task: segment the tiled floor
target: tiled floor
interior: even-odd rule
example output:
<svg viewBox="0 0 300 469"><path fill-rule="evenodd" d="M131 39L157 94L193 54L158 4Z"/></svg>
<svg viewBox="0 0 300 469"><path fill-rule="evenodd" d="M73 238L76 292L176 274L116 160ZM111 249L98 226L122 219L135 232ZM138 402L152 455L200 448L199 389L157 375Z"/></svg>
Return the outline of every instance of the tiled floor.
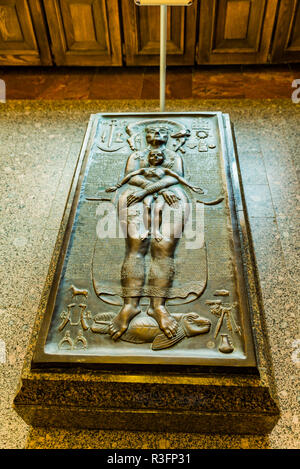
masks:
<svg viewBox="0 0 300 469"><path fill-rule="evenodd" d="M6 83L8 99L157 99L159 95L159 67L119 68L90 68L44 67L30 68L2 67L0 71L0 76ZM286 65L245 66L183 67L168 67L167 72L166 94L168 99L263 99L290 98L292 91L292 83L295 78L300 78L300 64L288 64Z"/></svg>
<svg viewBox="0 0 300 469"><path fill-rule="evenodd" d="M185 438L180 434L52 430L48 429L29 429L11 407L20 376L25 354L46 275L75 164L89 115L94 112L157 110L158 101L130 101L131 85L123 84L129 95L122 101L90 101L82 100L54 101L10 101L0 106L1 209L0 246L1 270L0 340L6 345L6 359L0 363L0 448L77 448L180 448ZM190 448L299 448L299 396L297 388L299 381L299 349L300 339L297 318L297 308L299 304L299 193L297 173L300 169L299 152L299 107L289 99L279 100L213 99L209 100L188 99L167 101L167 110L219 110L229 113L235 125L238 148L265 308L265 317L281 411L281 419L270 435L265 437L189 435ZM62 74L59 86L45 77L36 76L30 95L37 98L60 96L71 98L76 87L82 91L81 98L91 97L92 87L75 72L72 76L73 90L68 96L66 88L68 79ZM212 75L200 83L196 72L190 78L189 87L200 94L205 90L216 90L225 81ZM148 87L150 94L151 86L146 83L152 72L148 71L140 82L140 75L132 70L129 82L136 80L136 89L140 94ZM25 78L14 76L14 83L8 79L8 91L18 97L25 97L20 85ZM107 92L100 77L93 75L94 86L103 93ZM122 84L120 76L111 86L116 91L107 97L112 98ZM252 76L252 87L244 87L245 92L254 92L255 72L245 72ZM281 77L275 80L274 90L285 90ZM263 91L272 78L260 76ZM178 90L175 77L169 80L169 89ZM292 77L292 71L285 71L287 84ZM231 84L228 77L227 90Z"/></svg>

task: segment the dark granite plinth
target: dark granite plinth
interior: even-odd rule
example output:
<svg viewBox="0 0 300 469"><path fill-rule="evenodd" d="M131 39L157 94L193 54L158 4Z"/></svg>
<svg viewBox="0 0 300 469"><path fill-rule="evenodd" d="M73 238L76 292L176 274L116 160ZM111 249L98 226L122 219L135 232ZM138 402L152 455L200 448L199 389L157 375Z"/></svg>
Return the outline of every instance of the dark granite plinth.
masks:
<svg viewBox="0 0 300 469"><path fill-rule="evenodd" d="M235 154L229 119L223 115L228 156L231 184L229 196L235 211L235 234L240 246L239 259L246 287L244 300L248 304L250 316L248 325L242 322L246 332L247 342L246 350L248 354L252 341L249 325L251 323L255 354L251 353L251 361L224 363L224 367L203 362L173 366L170 360L164 364L162 359L157 365L108 363L90 360L77 356L68 361L64 357L56 361L52 357L48 364L45 355L36 357L37 342L41 350L41 341L45 340L48 327L43 318L51 289L53 295L53 277L59 263L63 260L64 248L63 240L77 182L80 177L80 168L86 150L87 138L85 142L54 254L40 307L30 348L23 371L20 389L14 401L15 408L28 424L44 426L162 431L213 433L259 434L269 432L277 422L279 414L274 391L271 366L265 334L262 304L250 234L240 181L238 162Z"/></svg>
<svg viewBox="0 0 300 469"><path fill-rule="evenodd" d="M120 373L71 370L65 373L50 373L35 372L23 379L21 391L15 399L16 409L25 421L35 426L45 426L87 428L120 429L148 431L175 431L183 432L248 434L265 433L271 431L278 418L278 409L270 394L268 384L264 385L258 376L233 376L229 377L208 375L192 376L188 373L170 374L165 372L155 373Z"/></svg>

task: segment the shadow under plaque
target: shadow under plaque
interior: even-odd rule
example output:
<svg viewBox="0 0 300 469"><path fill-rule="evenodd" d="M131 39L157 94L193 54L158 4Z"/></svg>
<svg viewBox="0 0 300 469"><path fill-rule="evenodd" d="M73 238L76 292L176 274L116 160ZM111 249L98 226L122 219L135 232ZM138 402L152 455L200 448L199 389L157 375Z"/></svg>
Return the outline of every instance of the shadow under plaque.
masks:
<svg viewBox="0 0 300 469"><path fill-rule="evenodd" d="M127 429L243 433L263 433L272 429L278 417L278 409L273 396L272 376L261 318L262 310L250 235L240 182L238 163L229 116L218 112L97 114L91 117L66 210L67 222L63 221L61 231L63 238L60 251L56 252L55 273L50 273L36 327L39 331L37 340L33 339L23 372L21 389L15 399L16 408L26 421L34 425L45 425ZM43 393L43 402L39 397L39 388Z"/></svg>

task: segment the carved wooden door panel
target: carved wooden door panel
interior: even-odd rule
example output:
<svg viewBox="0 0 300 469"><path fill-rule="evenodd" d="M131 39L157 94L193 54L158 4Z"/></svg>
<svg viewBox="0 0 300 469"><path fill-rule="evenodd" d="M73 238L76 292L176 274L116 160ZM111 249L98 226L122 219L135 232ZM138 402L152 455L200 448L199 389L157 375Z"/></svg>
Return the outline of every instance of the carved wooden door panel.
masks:
<svg viewBox="0 0 300 469"><path fill-rule="evenodd" d="M121 40L120 26L118 4L118 0L44 0L44 4L52 43L52 48L56 64L61 65L77 65L81 66L96 65L122 65Z"/></svg>
<svg viewBox="0 0 300 469"><path fill-rule="evenodd" d="M158 6L146 7L148 6L137 7L132 0L122 0L122 5L123 27L125 39L125 43L126 65L159 65L160 40L160 10ZM187 7L168 7L167 65L193 65L195 60L196 24L197 8L198 0L194 0L193 6Z"/></svg>
<svg viewBox="0 0 300 469"><path fill-rule="evenodd" d="M43 16L40 3L35 0L0 0L0 65L49 65L52 63L48 44L48 40Z"/></svg>
<svg viewBox="0 0 300 469"><path fill-rule="evenodd" d="M199 43L197 60L199 64L232 64L255 63L264 63L268 61L268 56L272 35L278 0L202 0L200 9Z"/></svg>
<svg viewBox="0 0 300 469"><path fill-rule="evenodd" d="M273 45L272 56L272 62L295 62L300 60L300 0L281 0L278 16Z"/></svg>

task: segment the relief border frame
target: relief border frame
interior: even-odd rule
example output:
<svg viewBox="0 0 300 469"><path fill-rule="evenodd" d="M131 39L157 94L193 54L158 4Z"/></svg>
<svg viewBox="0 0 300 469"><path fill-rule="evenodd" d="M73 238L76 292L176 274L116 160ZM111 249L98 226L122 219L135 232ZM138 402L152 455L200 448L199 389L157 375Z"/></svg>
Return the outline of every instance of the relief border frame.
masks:
<svg viewBox="0 0 300 469"><path fill-rule="evenodd" d="M221 368L231 370L235 368L252 373L257 372L258 361L255 349L255 331L252 313L252 307L254 291L250 291L246 271L250 268L256 274L256 267L253 263L255 259L252 246L246 206L243 195L239 172L238 160L231 123L228 115L218 111L214 112L203 112L192 111L188 112L148 112L100 113L91 115L74 175L58 237L61 245L60 249L55 248L45 287L48 292L48 297L44 298L45 304L45 312L41 318L41 326L36 324L35 332L38 336L34 349L31 365L32 368L47 368L72 367L80 365L95 368L103 367L107 365L122 366L142 365L147 368L158 365L164 369L165 365L179 367L186 366L197 367L201 366L208 369ZM45 354L44 347L50 326L62 269L75 216L82 182L96 130L99 117L119 117L134 116L146 118L163 118L185 116L196 117L216 116L218 121L218 127L220 138L220 151L226 177L227 192L235 251L239 255L235 257L239 290L239 295L243 311L241 315L245 340L246 359L215 358L187 357L162 357L157 354L150 362L147 356L146 361L139 357L118 357L87 355L69 355ZM250 257L244 251L244 246L250 251Z"/></svg>

